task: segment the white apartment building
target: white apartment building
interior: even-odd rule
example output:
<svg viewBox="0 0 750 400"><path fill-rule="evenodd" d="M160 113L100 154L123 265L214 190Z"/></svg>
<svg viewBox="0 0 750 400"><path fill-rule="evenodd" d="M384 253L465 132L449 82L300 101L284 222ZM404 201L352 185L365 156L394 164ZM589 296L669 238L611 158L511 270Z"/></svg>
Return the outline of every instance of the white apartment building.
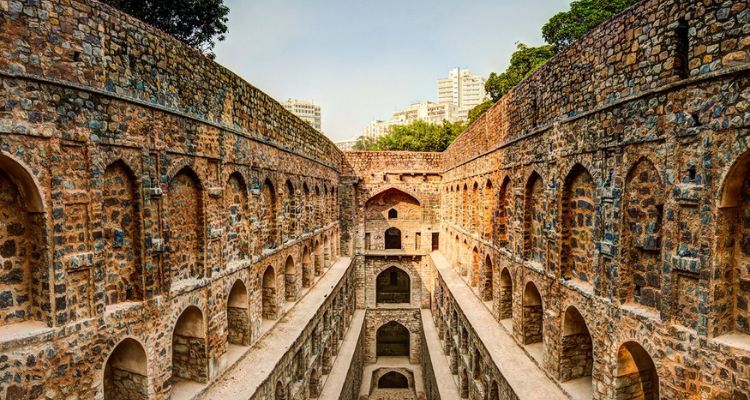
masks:
<svg viewBox="0 0 750 400"><path fill-rule="evenodd" d="M321 125L321 107L313 102L304 100L292 99L288 99L287 101L282 103L285 108L303 120L307 122L317 130L322 132Z"/></svg>
<svg viewBox="0 0 750 400"><path fill-rule="evenodd" d="M438 103L443 104L452 103L456 108L457 118L462 119L466 119L470 110L487 99L486 93L484 88L485 80L481 76L475 75L468 69L455 68L449 72L447 78L437 80L438 98Z"/></svg>
<svg viewBox="0 0 750 400"><path fill-rule="evenodd" d="M414 103L407 107L394 113L392 119L396 124L403 125L411 123L420 120L430 123L436 124L440 124L445 120L452 122L457 121L454 104L448 103L443 104L427 101Z"/></svg>

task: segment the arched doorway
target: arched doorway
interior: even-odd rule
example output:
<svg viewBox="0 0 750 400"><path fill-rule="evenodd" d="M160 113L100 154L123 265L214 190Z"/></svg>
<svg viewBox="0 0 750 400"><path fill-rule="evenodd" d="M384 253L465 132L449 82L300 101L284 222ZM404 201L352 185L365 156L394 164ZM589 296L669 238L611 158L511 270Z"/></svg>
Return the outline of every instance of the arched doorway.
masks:
<svg viewBox="0 0 750 400"><path fill-rule="evenodd" d="M228 343L238 345L249 345L251 340L250 336L249 303L247 290L245 285L241 280L237 280L234 284L229 294L227 302L227 319L228 325L227 329L228 337Z"/></svg>
<svg viewBox="0 0 750 400"><path fill-rule="evenodd" d="M523 297L523 344L527 345L537 343L543 342L543 308L541 296L536 286L533 282L528 282L525 289Z"/></svg>
<svg viewBox="0 0 750 400"><path fill-rule="evenodd" d="M385 250L392 249L402 249L401 238L401 231L395 227L391 227L386 230L384 235L385 245Z"/></svg>
<svg viewBox="0 0 750 400"><path fill-rule="evenodd" d="M277 318L277 304L276 281L275 271L272 266L268 266L263 274L262 283L262 318L272 320Z"/></svg>
<svg viewBox="0 0 750 400"><path fill-rule="evenodd" d="M619 348L618 355L617 370L614 385L616 391L615 396L618 399L631 400L659 400L659 380L657 370L653 361L650 356L641 345L635 342L626 342Z"/></svg>
<svg viewBox="0 0 750 400"><path fill-rule="evenodd" d="M398 322L391 321L378 328L376 335L376 356L404 356L408 357L410 354L410 335L408 329Z"/></svg>
<svg viewBox="0 0 750 400"><path fill-rule="evenodd" d="M409 275L398 267L392 266L381 272L376 279L376 303L411 303L410 292L410 279Z"/></svg>
<svg viewBox="0 0 750 400"><path fill-rule="evenodd" d="M203 314L201 310L193 305L184 310L178 319L173 332L172 339L172 377L174 381L183 380L190 380L203 383L208 381L208 366L205 325L203 319Z"/></svg>
<svg viewBox="0 0 750 400"><path fill-rule="evenodd" d="M408 378L402 374L398 372L394 371L389 371L378 379L377 387L380 389L408 389L409 385Z"/></svg>
<svg viewBox="0 0 750 400"><path fill-rule="evenodd" d="M586 323L583 317L575 307L571 306L566 310L563 322L563 335L561 339L560 350L560 382L587 377L591 378L593 366L593 348L592 339Z"/></svg>
<svg viewBox="0 0 750 400"><path fill-rule="evenodd" d="M148 396L148 390L147 355L142 345L137 341L130 338L126 338L119 343L113 350L106 362L104 370L104 380L103 384L104 394L104 400L121 400L125 399L140 400L145 400Z"/></svg>

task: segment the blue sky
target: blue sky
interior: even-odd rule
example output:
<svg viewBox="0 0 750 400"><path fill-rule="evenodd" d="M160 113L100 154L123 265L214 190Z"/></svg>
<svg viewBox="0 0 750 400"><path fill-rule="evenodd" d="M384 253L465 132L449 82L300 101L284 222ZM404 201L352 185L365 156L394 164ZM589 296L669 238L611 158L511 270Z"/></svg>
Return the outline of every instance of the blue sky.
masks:
<svg viewBox="0 0 750 400"><path fill-rule="evenodd" d="M466 0L462 1L424 0L305 0L224 0L230 9L227 39L216 46L217 61L276 99L297 98L312 100L321 105L323 130L333 141L356 137L372 119L388 119L392 112L417 100L434 100L436 96L436 81L456 66L467 68L486 77L490 72L504 70L517 41L533 45L542 43L541 27L554 13L567 9L570 0Z"/></svg>

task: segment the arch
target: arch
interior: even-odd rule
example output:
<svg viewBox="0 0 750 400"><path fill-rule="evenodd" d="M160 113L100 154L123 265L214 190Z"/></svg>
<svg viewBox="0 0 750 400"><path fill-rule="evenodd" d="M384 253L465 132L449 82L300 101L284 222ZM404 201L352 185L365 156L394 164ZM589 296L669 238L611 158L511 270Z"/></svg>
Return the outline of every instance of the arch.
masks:
<svg viewBox="0 0 750 400"><path fill-rule="evenodd" d="M461 374L459 380L459 384L460 394L461 398L468 398L469 396L469 387L468 376L466 368L461 368Z"/></svg>
<svg viewBox="0 0 750 400"><path fill-rule="evenodd" d="M492 213L494 206L493 182L489 179L485 182L482 200L482 216L481 227L483 235L485 239L491 239L493 232L493 222Z"/></svg>
<svg viewBox="0 0 750 400"><path fill-rule="evenodd" d="M189 380L199 382L207 382L208 378L208 365L205 324L203 317L203 313L197 306L188 306L180 315L175 325L172 336L172 376L173 380Z"/></svg>
<svg viewBox="0 0 750 400"><path fill-rule="evenodd" d="M322 268L323 250L320 241L316 239L314 245L314 255L313 259L314 263L314 272L315 276L320 276L322 273Z"/></svg>
<svg viewBox="0 0 750 400"><path fill-rule="evenodd" d="M389 220L398 218L398 211L394 208L390 208L392 209L388 210L388 218Z"/></svg>
<svg viewBox="0 0 750 400"><path fill-rule="evenodd" d="M365 207L370 206L374 203L383 201L383 199L396 196L402 199L402 201L406 201L414 203L419 206L421 203L418 198L415 194L409 191L402 188L397 188L393 186L389 186L380 190L380 191L370 197L365 203Z"/></svg>
<svg viewBox="0 0 750 400"><path fill-rule="evenodd" d="M0 237L3 243L0 253L3 263L3 280L0 284L0 290L3 294L2 305L0 309L0 327L48 316L49 302L49 270L43 259L46 252L46 230L44 204L33 177L26 168L9 156L0 153Z"/></svg>
<svg viewBox="0 0 750 400"><path fill-rule="evenodd" d="M376 303L411 303L411 297L410 292L411 286L411 280L408 274L403 270L395 266L392 266L380 272L376 278Z"/></svg>
<svg viewBox="0 0 750 400"><path fill-rule="evenodd" d="M140 214L138 185L135 176L130 168L120 159L106 166L101 186L102 190L101 202L102 206L101 223L104 236L104 253L106 269L105 280L105 301L107 305L115 304L126 301L140 301L143 297L143 280L141 262Z"/></svg>
<svg viewBox="0 0 750 400"><path fill-rule="evenodd" d="M593 342L585 320L577 308L573 306L569 306L566 311L563 320L563 327L560 348L560 381L562 382L585 377L591 377L593 368Z"/></svg>
<svg viewBox="0 0 750 400"><path fill-rule="evenodd" d="M276 247L278 238L278 224L277 197L273 182L268 178L264 180L261 191L261 199L262 205L259 209L259 220L261 223L261 228L263 240L263 248L267 249Z"/></svg>
<svg viewBox="0 0 750 400"><path fill-rule="evenodd" d="M619 399L632 400L642 399L645 400L659 400L659 379L657 369L651 357L645 349L638 343L631 341L622 344L618 350L617 361L617 367L614 385L616 393L615 397Z"/></svg>
<svg viewBox="0 0 750 400"><path fill-rule="evenodd" d="M499 391L499 387L497 381L493 380L491 384L490 389L489 400L500 400Z"/></svg>
<svg viewBox="0 0 750 400"><path fill-rule="evenodd" d="M203 203L201 185L197 175L191 168L186 166L170 179L168 196L169 236L169 247L172 251L167 253L170 258L172 284L191 278L202 278L204 274L203 252L204 236Z"/></svg>
<svg viewBox="0 0 750 400"><path fill-rule="evenodd" d="M509 194L510 180L511 179L506 176L503 181L498 192L497 208L494 220L492 224L494 226L493 239L498 246L507 248L509 246L508 227L509 217L511 212L510 201L511 195Z"/></svg>
<svg viewBox="0 0 750 400"><path fill-rule="evenodd" d="M527 282L523 296L523 344L528 345L528 344L539 343L543 341L543 304L541 295L534 282Z"/></svg>
<svg viewBox="0 0 750 400"><path fill-rule="evenodd" d="M409 357L410 353L410 334L408 329L401 324L395 321L391 321L384 324L377 329L376 336L376 356L404 356Z"/></svg>
<svg viewBox="0 0 750 400"><path fill-rule="evenodd" d="M285 278L285 297L286 301L294 302L297 298L297 270L293 258L290 254L286 259L285 264L284 274Z"/></svg>
<svg viewBox="0 0 750 400"><path fill-rule="evenodd" d="M619 270L618 293L621 302L634 302L646 307L659 308L661 301L661 227L663 216L664 195L660 175L654 164L646 158L641 158L631 169L626 178L622 204L622 235L623 267Z"/></svg>
<svg viewBox="0 0 750 400"><path fill-rule="evenodd" d="M480 201L479 186L477 182L475 181L472 186L471 199L471 206L470 213L471 211L470 227L471 231L475 232L479 231L479 219Z"/></svg>
<svg viewBox="0 0 750 400"><path fill-rule="evenodd" d="M504 268L500 276L499 299L498 303L499 313L499 320L512 319L513 315L513 284L511 275L508 268Z"/></svg>
<svg viewBox="0 0 750 400"><path fill-rule="evenodd" d="M481 274L480 285L480 293L482 301L492 301L493 297L493 267L491 259L489 255L486 255Z"/></svg>
<svg viewBox="0 0 750 400"><path fill-rule="evenodd" d="M313 280L314 274L311 256L310 251L307 246L304 246L302 256L302 285L305 289L311 287Z"/></svg>
<svg viewBox="0 0 750 400"><path fill-rule="evenodd" d="M595 212L595 198L596 186L590 173L581 164L575 164L564 181L561 203L562 207L560 220L562 228L561 267L561 276L565 279L574 279L586 282L592 281L593 266L597 260L595 248L594 228Z"/></svg>
<svg viewBox="0 0 750 400"><path fill-rule="evenodd" d="M313 368L310 373L309 386L309 390L310 398L317 398L320 394L320 386L319 377L317 369Z"/></svg>
<svg viewBox="0 0 750 400"><path fill-rule="evenodd" d="M408 389L409 385L408 378L404 375L396 371L389 371L381 376L378 380L377 385L378 389Z"/></svg>
<svg viewBox="0 0 750 400"><path fill-rule="evenodd" d="M295 188L290 179L288 179L285 184L285 201L283 213L284 221L283 242L287 242L296 236L297 228L297 221L298 217L297 202L296 196L297 196Z"/></svg>
<svg viewBox="0 0 750 400"><path fill-rule="evenodd" d="M277 381L275 388L274 396L274 400L286 400L286 392L283 385L282 385L281 381Z"/></svg>
<svg viewBox="0 0 750 400"><path fill-rule="evenodd" d="M399 228L394 227L386 229L384 236L385 244L385 250L392 249L402 249L401 236L401 232Z"/></svg>
<svg viewBox="0 0 750 400"><path fill-rule="evenodd" d="M249 220L247 217L249 213L249 203L247 186L243 177L239 172L233 172L229 177L226 184L226 192L224 198L224 209L226 213L226 223L227 229L225 249L227 256L227 261L230 262L249 258L250 254L249 244L250 232Z"/></svg>
<svg viewBox="0 0 750 400"><path fill-rule="evenodd" d="M148 398L148 371L147 354L140 342L131 338L125 338L116 345L105 362L103 378L104 400L119 400L123 399L144 400Z"/></svg>
<svg viewBox="0 0 750 400"><path fill-rule="evenodd" d="M472 360L473 379L477 380L481 380L482 376L482 357L480 353L478 348L475 347Z"/></svg>
<svg viewBox="0 0 750 400"><path fill-rule="evenodd" d="M464 228L468 228L467 226L470 222L470 213L469 200L468 187L466 183L464 183L462 192L461 207L461 224Z"/></svg>
<svg viewBox="0 0 750 400"><path fill-rule="evenodd" d="M250 328L249 298L246 286L243 281L238 279L233 285L228 296L227 303L227 325L228 343L239 345L250 345Z"/></svg>
<svg viewBox="0 0 750 400"><path fill-rule="evenodd" d="M307 182L303 182L302 189L303 196L302 205L302 211L303 215L302 217L303 225L302 223L303 232L306 233L310 232L312 223L312 213L313 209L312 205L310 201L310 190L307 184Z"/></svg>
<svg viewBox="0 0 750 400"><path fill-rule="evenodd" d="M331 255L330 242L328 236L329 235L324 235L323 238L323 267L326 268L330 267L331 263Z"/></svg>
<svg viewBox="0 0 750 400"><path fill-rule="evenodd" d="M472 287L477 287L479 282L480 266L480 257L479 252L477 247L472 248L472 267L470 277L470 283Z"/></svg>
<svg viewBox="0 0 750 400"><path fill-rule="evenodd" d="M544 195L544 186L543 181L540 175L534 171L527 181L525 188L524 215L524 256L527 260L539 263L543 262L544 258L544 228L545 206L543 197Z"/></svg>
<svg viewBox="0 0 750 400"><path fill-rule="evenodd" d="M263 273L262 282L262 318L265 319L272 320L277 318L278 309L277 304L276 279L275 271L273 267L269 265Z"/></svg>

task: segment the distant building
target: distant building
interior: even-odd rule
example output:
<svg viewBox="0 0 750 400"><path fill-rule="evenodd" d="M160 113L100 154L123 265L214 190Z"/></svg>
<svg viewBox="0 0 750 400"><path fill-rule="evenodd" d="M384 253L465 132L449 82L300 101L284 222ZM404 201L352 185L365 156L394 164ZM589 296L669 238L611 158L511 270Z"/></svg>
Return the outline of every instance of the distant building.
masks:
<svg viewBox="0 0 750 400"><path fill-rule="evenodd" d="M311 101L292 99L288 99L286 102L282 103L285 108L303 120L307 122L317 130L322 132L321 125L321 107L315 104Z"/></svg>
<svg viewBox="0 0 750 400"><path fill-rule="evenodd" d="M363 131L361 136L372 138L376 138L387 134L391 131L393 126L395 125L395 121L391 120L386 121L382 120L373 120Z"/></svg>
<svg viewBox="0 0 750 400"><path fill-rule="evenodd" d="M428 101L422 102L414 103L407 107L394 113L392 120L395 124L402 125L408 124L420 120L430 123L439 124L446 120L453 122L457 120L454 104L446 103L441 104Z"/></svg>
<svg viewBox="0 0 750 400"><path fill-rule="evenodd" d="M437 80L438 103L443 104L453 104L456 108L456 115L458 119L466 119L470 110L487 99L486 93L484 88L485 80L481 76L475 75L468 69L455 68L449 72L447 78Z"/></svg>
<svg viewBox="0 0 750 400"><path fill-rule="evenodd" d="M350 139L348 140L338 141L333 143L340 149L343 150L352 150L354 146L357 142L357 139Z"/></svg>

